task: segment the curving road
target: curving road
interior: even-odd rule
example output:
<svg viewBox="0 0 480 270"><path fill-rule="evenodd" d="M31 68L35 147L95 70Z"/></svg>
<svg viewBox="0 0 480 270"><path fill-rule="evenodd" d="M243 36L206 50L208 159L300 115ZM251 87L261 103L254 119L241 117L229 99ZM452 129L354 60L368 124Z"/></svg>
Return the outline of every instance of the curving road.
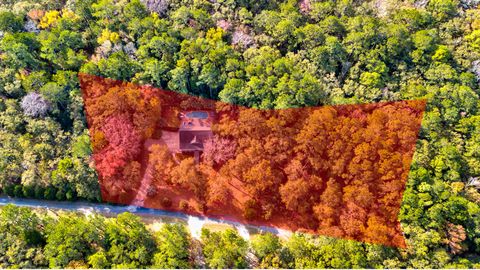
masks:
<svg viewBox="0 0 480 270"><path fill-rule="evenodd" d="M57 210L76 211L84 213L88 213L92 212L100 214L118 214L126 212L130 212L140 216L151 217L165 217L181 219L186 221L191 232L194 237L198 237L202 226L206 223L221 224L231 225L237 229L242 237L249 238L249 231L261 231L270 232L280 236L287 237L292 233L288 231L267 226L257 226L247 225L237 222L226 220L215 219L198 216L187 215L180 212L176 212L163 210L132 206L112 205L104 203L93 203L82 201L69 202L63 201L52 201L21 198L13 198L1 195L0 196L0 206L4 206L8 204L33 208L40 208Z"/></svg>

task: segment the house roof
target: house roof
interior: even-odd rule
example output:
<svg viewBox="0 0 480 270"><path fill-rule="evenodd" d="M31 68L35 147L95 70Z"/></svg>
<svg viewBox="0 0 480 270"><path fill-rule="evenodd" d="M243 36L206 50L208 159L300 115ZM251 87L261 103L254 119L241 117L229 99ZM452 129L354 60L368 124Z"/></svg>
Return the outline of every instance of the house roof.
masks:
<svg viewBox="0 0 480 270"><path fill-rule="evenodd" d="M212 136L212 132L211 128L212 126L213 112L205 111L190 111L181 113L181 121L179 129L179 149L182 151L203 151L203 142Z"/></svg>
<svg viewBox="0 0 480 270"><path fill-rule="evenodd" d="M179 132L179 149L182 151L203 151L204 147L204 142L213 135L212 131L210 130L201 130L203 131L195 130L186 130L188 131Z"/></svg>

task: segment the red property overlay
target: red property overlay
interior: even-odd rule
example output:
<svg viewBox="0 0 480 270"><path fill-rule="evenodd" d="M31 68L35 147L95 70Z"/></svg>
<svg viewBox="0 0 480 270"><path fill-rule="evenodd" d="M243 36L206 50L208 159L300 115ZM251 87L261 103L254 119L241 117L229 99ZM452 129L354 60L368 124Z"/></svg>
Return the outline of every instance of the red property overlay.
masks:
<svg viewBox="0 0 480 270"><path fill-rule="evenodd" d="M255 225L263 225L398 247L406 247L398 219L399 209L425 106L425 100L417 100L358 105L349 105L270 110L253 109L135 84L82 74L80 78L96 165L104 201L163 209L232 220Z"/></svg>

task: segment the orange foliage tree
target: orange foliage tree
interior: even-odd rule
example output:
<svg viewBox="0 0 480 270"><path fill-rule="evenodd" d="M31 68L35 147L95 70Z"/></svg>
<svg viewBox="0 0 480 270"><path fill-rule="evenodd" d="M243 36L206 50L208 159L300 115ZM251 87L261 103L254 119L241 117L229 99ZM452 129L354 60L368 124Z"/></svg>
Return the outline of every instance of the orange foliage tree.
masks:
<svg viewBox="0 0 480 270"><path fill-rule="evenodd" d="M153 168L154 174L153 185L161 186L180 194L195 194L189 200L203 206L201 212L220 214L225 213L233 218L259 223L276 225L334 236L399 246L404 244L397 217L425 103L424 101L406 101L372 104L268 110L241 107L162 90L109 80L84 79L82 83L89 89L84 95L98 171L107 189L124 191L136 188L146 168ZM178 131L180 112L204 109L215 113L212 127L213 137L204 142L205 150L199 165L189 153L174 156L166 145L153 145L145 154L142 143L165 130L172 132Z"/></svg>

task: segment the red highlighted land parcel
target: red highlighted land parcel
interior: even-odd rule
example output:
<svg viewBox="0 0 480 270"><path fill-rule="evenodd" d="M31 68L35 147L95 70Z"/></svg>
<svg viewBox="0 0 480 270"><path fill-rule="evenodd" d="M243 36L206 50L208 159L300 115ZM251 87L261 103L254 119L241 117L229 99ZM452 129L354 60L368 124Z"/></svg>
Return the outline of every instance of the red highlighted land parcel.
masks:
<svg viewBox="0 0 480 270"><path fill-rule="evenodd" d="M425 106L425 100L414 100L382 103L267 110L254 109L136 84L82 74L80 78L93 150L93 157L101 186L104 201L163 209L232 220L255 225L263 225L397 247L406 247L398 219L399 210Z"/></svg>

